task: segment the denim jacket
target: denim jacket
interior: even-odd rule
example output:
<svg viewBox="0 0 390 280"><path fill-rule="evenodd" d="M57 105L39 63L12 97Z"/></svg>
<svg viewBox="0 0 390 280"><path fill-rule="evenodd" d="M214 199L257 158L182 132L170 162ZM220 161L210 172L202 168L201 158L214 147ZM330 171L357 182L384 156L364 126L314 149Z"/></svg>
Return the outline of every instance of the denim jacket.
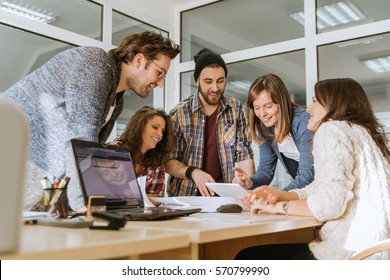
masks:
<svg viewBox="0 0 390 280"><path fill-rule="evenodd" d="M273 138L259 145L260 155L259 165L256 173L249 178L253 181L252 189L262 185L269 185L274 177L277 161L279 159L288 174L292 176L293 180L290 184L283 188L284 191L288 191L294 189L299 189L304 187L310 183L314 178L313 158L311 154L313 134L307 127L309 116L304 107L297 107L294 112L293 118L291 135L295 143L300 154L299 162L286 157L279 152L278 145L272 145Z"/></svg>

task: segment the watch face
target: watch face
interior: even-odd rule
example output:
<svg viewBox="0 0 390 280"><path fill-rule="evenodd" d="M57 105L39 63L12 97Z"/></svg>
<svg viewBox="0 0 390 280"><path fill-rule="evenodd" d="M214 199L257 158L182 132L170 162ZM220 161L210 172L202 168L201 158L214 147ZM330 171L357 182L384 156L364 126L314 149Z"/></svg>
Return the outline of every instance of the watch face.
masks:
<svg viewBox="0 0 390 280"><path fill-rule="evenodd" d="M282 206L283 209L286 215L287 215L288 205L289 207L289 201L285 201Z"/></svg>

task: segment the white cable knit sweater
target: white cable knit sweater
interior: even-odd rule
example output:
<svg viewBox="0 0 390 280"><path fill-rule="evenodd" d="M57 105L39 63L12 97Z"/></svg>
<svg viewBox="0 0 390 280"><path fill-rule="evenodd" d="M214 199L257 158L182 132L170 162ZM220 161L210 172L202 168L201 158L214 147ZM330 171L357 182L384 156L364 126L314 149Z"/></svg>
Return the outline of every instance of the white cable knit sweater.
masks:
<svg viewBox="0 0 390 280"><path fill-rule="evenodd" d="M302 189L295 190L301 199L307 198L308 207L316 219L326 222L319 233L322 240L310 242L310 248L317 259L349 259L353 253L373 244L373 243L390 237L390 164L384 157L368 132L362 127L354 124L350 125L343 121L328 121L320 126L314 137L313 147L315 178L311 184ZM390 252L384 252L371 257L378 259L390 259Z"/></svg>

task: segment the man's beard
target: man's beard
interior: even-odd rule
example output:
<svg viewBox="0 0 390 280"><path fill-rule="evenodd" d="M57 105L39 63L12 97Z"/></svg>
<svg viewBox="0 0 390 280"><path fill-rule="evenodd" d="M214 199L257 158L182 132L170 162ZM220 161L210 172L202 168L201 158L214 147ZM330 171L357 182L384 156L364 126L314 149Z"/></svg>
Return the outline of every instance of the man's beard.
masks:
<svg viewBox="0 0 390 280"><path fill-rule="evenodd" d="M203 91L201 86L199 84L198 89L198 91L202 96L205 101L208 105L219 105L221 101L224 91L218 92L219 96L220 97L216 100L210 100L208 96L208 93Z"/></svg>

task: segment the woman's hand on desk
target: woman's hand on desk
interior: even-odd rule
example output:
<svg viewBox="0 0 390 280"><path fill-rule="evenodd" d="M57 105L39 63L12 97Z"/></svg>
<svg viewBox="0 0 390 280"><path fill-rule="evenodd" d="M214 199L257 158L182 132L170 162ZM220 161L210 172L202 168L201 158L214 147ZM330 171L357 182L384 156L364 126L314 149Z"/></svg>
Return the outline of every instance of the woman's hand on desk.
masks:
<svg viewBox="0 0 390 280"><path fill-rule="evenodd" d="M259 200L261 200L263 204L267 205L268 204L272 204L277 202L278 200L279 194L277 190L275 190L268 186L262 186L253 190L253 191L249 190L247 196L243 196L239 198L243 203L245 205L249 207L253 206L251 205L253 204Z"/></svg>
<svg viewBox="0 0 390 280"><path fill-rule="evenodd" d="M257 212L262 211L273 214L284 213L282 205L278 200L280 191L274 189L268 186L264 185L257 188L252 191L248 198L251 206L251 213L254 214L259 213Z"/></svg>
<svg viewBox="0 0 390 280"><path fill-rule="evenodd" d="M256 200L262 200L264 204L273 204L277 202L279 198L279 195L280 191L276 190L271 187L264 185L253 190L248 196L249 203L252 205Z"/></svg>
<svg viewBox="0 0 390 280"><path fill-rule="evenodd" d="M240 196L239 198L244 205L250 208L251 207L251 203L250 202L249 197L252 191L250 190L248 190L248 195L244 196Z"/></svg>
<svg viewBox="0 0 390 280"><path fill-rule="evenodd" d="M256 199L254 203L252 203L251 208L251 212L252 214L256 214L261 211L264 212L274 214L281 214L285 213L283 207L283 202L279 202L271 204L269 203L265 203L265 201L261 199Z"/></svg>
<svg viewBox="0 0 390 280"><path fill-rule="evenodd" d="M159 195L155 194L147 194L147 196L150 202L154 204L153 205L157 207L161 205L162 204L158 202L154 200L153 201L153 197L160 197Z"/></svg>

